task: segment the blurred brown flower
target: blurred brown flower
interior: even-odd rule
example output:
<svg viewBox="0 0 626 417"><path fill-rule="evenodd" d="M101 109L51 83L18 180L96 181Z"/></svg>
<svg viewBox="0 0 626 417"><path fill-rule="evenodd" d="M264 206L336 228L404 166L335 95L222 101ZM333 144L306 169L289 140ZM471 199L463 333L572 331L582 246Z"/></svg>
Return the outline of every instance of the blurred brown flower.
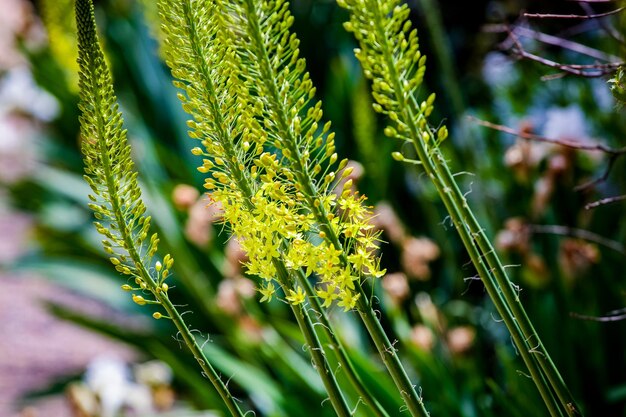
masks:
<svg viewBox="0 0 626 417"><path fill-rule="evenodd" d="M474 328L469 326L458 326L450 329L446 335L446 340L451 353L456 354L461 354L465 353L471 349L474 343L476 336L476 332Z"/></svg>
<svg viewBox="0 0 626 417"><path fill-rule="evenodd" d="M371 221L376 229L384 231L386 235L392 243L399 245L403 242L407 234L403 225L399 218L390 204L386 202L380 202L375 206L374 213L375 214Z"/></svg>
<svg viewBox="0 0 626 417"><path fill-rule="evenodd" d="M174 204L177 209L182 211L189 210L197 201L200 195L199 191L194 187L190 185L184 184L179 184L172 190L172 200Z"/></svg>
<svg viewBox="0 0 626 417"><path fill-rule="evenodd" d="M401 303L408 297L410 291L408 283L407 277L404 273L400 272L390 273L385 275L382 280L382 286L386 293L394 304L397 305Z"/></svg>
<svg viewBox="0 0 626 417"><path fill-rule="evenodd" d="M209 244L213 237L213 223L219 221L222 214L222 210L220 205L204 198L201 198L193 204L189 210L189 216L185 225L185 237L198 246L203 247Z"/></svg>
<svg viewBox="0 0 626 417"><path fill-rule="evenodd" d="M596 245L579 239L567 238L561 241L559 256L559 264L564 276L570 280L577 278L587 273L591 266L598 263L600 259L600 253Z"/></svg>
<svg viewBox="0 0 626 417"><path fill-rule="evenodd" d="M434 346L435 342L435 337L433 331L428 327L422 324L414 326L411 330L410 337L410 341L417 347L421 350L425 351L430 352Z"/></svg>
<svg viewBox="0 0 626 417"><path fill-rule="evenodd" d="M245 251L241 247L239 242L233 235L228 241L226 245L225 252L226 262L224 266L224 276L229 277L234 277L241 274L242 264L247 261L247 257Z"/></svg>
<svg viewBox="0 0 626 417"><path fill-rule="evenodd" d="M523 218L517 217L506 219L504 228L498 232L495 238L495 245L497 249L504 251L511 251L523 254L529 253L530 247L530 232L527 223Z"/></svg>
<svg viewBox="0 0 626 417"><path fill-rule="evenodd" d="M430 239L424 237L420 238L410 237L404 240L402 246L401 263L404 270L409 277L421 280L429 280L431 273L429 263L439 257L440 253L439 247Z"/></svg>

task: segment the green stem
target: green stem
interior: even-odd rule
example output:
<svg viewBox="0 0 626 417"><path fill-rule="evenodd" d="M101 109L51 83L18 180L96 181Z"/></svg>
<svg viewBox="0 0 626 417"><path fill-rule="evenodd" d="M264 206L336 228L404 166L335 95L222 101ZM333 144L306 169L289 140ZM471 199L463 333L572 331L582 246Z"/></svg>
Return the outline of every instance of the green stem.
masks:
<svg viewBox="0 0 626 417"><path fill-rule="evenodd" d="M245 417L234 398L211 364L201 348L198 344L196 339L192 334L179 313L166 295L158 297L161 304L167 312L172 321L180 333L184 341L203 371L203 375L209 379L226 405L231 414L235 417Z"/></svg>
<svg viewBox="0 0 626 417"><path fill-rule="evenodd" d="M471 259L495 307L508 329L515 345L530 373L551 415L555 417L564 415L555 400L553 393L539 369L535 358L531 356L529 347L525 338L518 325L516 318L511 312L509 304L502 296L500 288L494 281L492 273L485 264L483 255L473 241L471 232L464 221L459 208L467 204L460 204L449 196L450 188L441 181L436 168L428 156L423 143L419 139L414 142L414 146L420 158L424 157L424 166L427 173L432 179Z"/></svg>
<svg viewBox="0 0 626 417"><path fill-rule="evenodd" d="M181 317L177 310L163 291L158 288L158 284L153 280L140 255L130 231L126 223L119 197L114 175L111 169L111 163L105 141L99 140L100 151L102 156L104 174L107 180L107 186L111 201L110 201L120 233L127 251L141 277L147 284L151 292L165 309L183 338L187 346L201 367L205 375L209 379L231 413L235 417L243 417L243 414L228 389L219 377ZM105 123L100 111L97 128L100 138L105 134ZM96 98L96 106L102 103L99 94Z"/></svg>
<svg viewBox="0 0 626 417"><path fill-rule="evenodd" d="M202 52L202 46L196 34L196 23L189 1L183 4L187 24L189 28L188 35L199 70L202 74L207 92L206 100L216 121L217 136L227 155L226 163L246 201L247 209L254 210L252 187L239 165L237 156L232 139L225 129L226 124L218 102L216 88L211 78L209 67ZM291 306L299 326L310 348L312 357L319 374L329 395L334 408L339 416L351 416L333 373L329 372L322 348L312 326L310 318L305 310L296 306ZM281 284L286 288L294 288L294 283L289 280L289 275L283 261L275 260L275 266L281 277Z"/></svg>
<svg viewBox="0 0 626 417"><path fill-rule="evenodd" d="M279 135L291 153L298 182L302 185L308 208L313 212L319 224L323 227L329 241L338 249L342 250L341 259L344 266L348 264L347 257L339 240L329 222L327 214L323 205L315 205L315 198L319 193L313 182L307 168L302 163L302 156L295 137L289 127L287 116L288 112L280 98L280 93L274 81L276 77L271 65L252 0L244 0L247 11L248 30L253 44L255 45L263 79L268 83L269 95L268 99L274 107L274 112L278 117ZM415 391L394 350L379 324L369 303L365 302L363 294L361 302L360 316L374 341L375 345L407 404L408 408L414 416L424 417L429 416L421 400Z"/></svg>
<svg viewBox="0 0 626 417"><path fill-rule="evenodd" d="M331 402L335 411L339 417L351 417L352 415L347 405L338 383L334 375L329 368L321 343L313 327L311 320L304 304L296 305L290 304L292 310L307 344L313 360L314 365L322 380ZM293 288L294 284L283 262L277 260L274 262L281 284L286 288Z"/></svg>
<svg viewBox="0 0 626 417"><path fill-rule="evenodd" d="M357 391L363 402L367 406L379 417L388 417L388 413L383 409L381 405L371 393L367 389L358 375L341 342L336 336L331 323L325 310L320 304L311 284L307 278L300 272L298 275L298 282L305 288L310 304L314 311L320 323L325 335L327 336L339 362L345 370L346 375L350 382Z"/></svg>
<svg viewBox="0 0 626 417"><path fill-rule="evenodd" d="M412 416L425 417L429 416L422 399L417 393L414 386L410 380L397 354L396 348L391 344L363 290L357 285L360 296L357 307L358 313L372 338L377 349L396 386L397 386L409 411Z"/></svg>
<svg viewBox="0 0 626 417"><path fill-rule="evenodd" d="M534 355L542 370L546 375L550 384L557 395L562 405L569 415L579 413L574 400L559 372L547 351L521 303L520 299L501 262L494 249L467 203L444 160L439 152L434 159L439 166L441 177L453 194L452 198L463 203L458 204L462 209L463 218L474 240L478 245L495 279L503 297L517 323L530 350Z"/></svg>
<svg viewBox="0 0 626 417"><path fill-rule="evenodd" d="M465 199L460 192L450 195L458 187L448 169L444 159L435 148L435 159L431 158L421 137L418 122L423 116L413 97L408 97L403 94L404 89L396 68L396 64L388 37L382 24L383 18L378 2L372 0L371 9L376 17L374 21L374 29L377 33L390 79L393 84L393 89L398 106L402 113L402 119L409 129L409 134L419 158L424 166L427 174L435 185L479 273L489 294L510 331L514 341L537 386L544 401L553 416L563 415L562 410L556 403L554 396L543 375L538 368L536 359L529 354L532 349L528 344L526 336L521 330L517 323L517 318L513 312L514 307L507 297L506 290L501 284L486 267L483 261L483 256L489 258L496 255L493 251L489 254L480 252L478 247L474 244L472 233L475 231L468 227L463 214L470 213L471 217L475 219ZM435 143L435 137L430 137L431 143ZM506 285L510 290L510 283L507 279ZM442 170L450 174L444 176ZM503 298L501 292L505 293Z"/></svg>
<svg viewBox="0 0 626 417"><path fill-rule="evenodd" d="M111 169L111 163L105 141L99 140L100 151L102 156L104 174L107 180L107 186L111 201L111 205L124 245L140 276L149 287L150 291L164 308L182 336L185 343L202 369L205 376L209 379L231 413L235 417L243 417L243 414L233 397L210 363L177 310L170 301L165 292L161 291L158 284L153 280L137 249L132 235L126 223L116 184L114 175ZM104 137L105 129L105 122L100 111L97 129L100 137ZM101 103L101 97L96 95L96 107Z"/></svg>

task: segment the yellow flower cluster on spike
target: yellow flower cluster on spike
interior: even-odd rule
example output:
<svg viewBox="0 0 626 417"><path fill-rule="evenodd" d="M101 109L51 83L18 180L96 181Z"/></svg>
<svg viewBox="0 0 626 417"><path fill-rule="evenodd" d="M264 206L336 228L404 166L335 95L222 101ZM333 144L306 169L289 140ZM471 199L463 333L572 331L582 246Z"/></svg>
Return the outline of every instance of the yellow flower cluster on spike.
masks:
<svg viewBox="0 0 626 417"><path fill-rule="evenodd" d="M233 37L224 28L238 27L226 21L240 13L223 13L221 4L210 2L199 4L193 9L164 1L159 3L166 23L164 27L166 61L177 79L173 84L184 92L179 94L184 110L194 117L188 123L190 136L202 144L191 151L204 159L198 171L207 175L204 186L210 193L211 198L223 206L223 221L228 224L248 256L248 272L261 278L262 301L270 301L278 287L284 287L285 299L292 304L302 304L306 297L295 281L301 274L318 278L317 293L327 307L335 301L346 310L354 308L359 296L355 282L366 276L382 276L375 253L376 236L369 222L372 215L361 197L351 191L351 181L344 181L344 189L334 192L334 186L348 176L347 159L337 163L333 133L328 133L331 124L319 125L322 116L321 103L310 104L316 90L304 69L304 61L297 58L297 38L287 32L293 18L284 15L285 24L273 19L273 31L280 34L280 45L271 55L277 69L281 62L291 62L270 81L280 84L276 91L263 82L254 82L247 70L254 72L254 58L246 50L233 45ZM273 97L270 107L263 99ZM266 64L261 71L269 77Z"/></svg>
<svg viewBox="0 0 626 417"><path fill-rule="evenodd" d="M359 296L355 289L355 282L366 276L380 277L385 272L380 270L378 260L374 255L377 236L370 223L371 212L363 203L363 198L351 192L347 192L338 197L331 193L322 203L328 213L339 212L330 223L336 236L342 236L346 246L352 247L347 266L342 263L342 252L321 238L324 232L320 232L312 214L303 214L293 196L284 192L284 185L277 182L264 182L250 200L252 204L247 208L242 195L223 188L213 192L210 198L221 203L224 210L223 219L231 228L249 258L246 264L249 273L260 277L263 281L260 290L263 296L262 301L270 301L276 289L274 284L277 274L276 262L282 263L289 272L303 273L308 277L312 275L318 278L316 293L323 301L323 306L328 307L337 299L339 306L347 310L354 308ZM300 296L296 297L292 290L286 290L288 294L286 299L294 305L305 301ZM283 190L278 193L282 198L276 198L277 190Z"/></svg>

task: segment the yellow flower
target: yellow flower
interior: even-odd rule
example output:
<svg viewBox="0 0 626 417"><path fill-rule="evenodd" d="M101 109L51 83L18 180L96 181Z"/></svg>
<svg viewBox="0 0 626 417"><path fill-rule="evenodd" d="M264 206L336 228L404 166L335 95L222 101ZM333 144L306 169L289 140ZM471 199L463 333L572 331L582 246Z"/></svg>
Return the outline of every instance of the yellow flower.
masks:
<svg viewBox="0 0 626 417"><path fill-rule="evenodd" d="M327 308L331 305L333 301L340 296L336 290L336 286L331 283L328 283L325 290L321 289L316 289L316 293L318 297L324 300L322 307Z"/></svg>
<svg viewBox="0 0 626 417"><path fill-rule="evenodd" d="M290 289L289 294L286 298L292 305L297 305L303 303L305 300L305 294L302 289L302 288L298 286L297 291L297 292Z"/></svg>
<svg viewBox="0 0 626 417"><path fill-rule="evenodd" d="M344 308L344 313L354 308L361 294L355 294L351 291L343 291L340 296L341 300L338 302L338 306Z"/></svg>
<svg viewBox="0 0 626 417"><path fill-rule="evenodd" d="M275 292L275 288L273 284L274 283L269 282L264 286L266 287L262 287L259 291L263 296L260 301L260 302L271 301L272 298Z"/></svg>

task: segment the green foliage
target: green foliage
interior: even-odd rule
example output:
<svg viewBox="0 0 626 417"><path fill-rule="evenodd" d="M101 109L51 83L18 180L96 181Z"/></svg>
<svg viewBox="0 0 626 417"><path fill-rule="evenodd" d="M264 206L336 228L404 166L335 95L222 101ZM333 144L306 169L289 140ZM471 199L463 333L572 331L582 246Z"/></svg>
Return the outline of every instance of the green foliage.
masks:
<svg viewBox="0 0 626 417"><path fill-rule="evenodd" d="M346 16L327 3L296 1L288 8L285 2L209 1L161 1L161 12L166 29L158 35L167 65L171 66L184 106L193 119L186 125L199 146L186 156L185 115L178 111L176 96L169 87L170 78L152 51L138 8L131 2L112 0L98 3L106 19L101 28L124 112L139 176L133 168L115 101L102 87L102 120L90 117L92 135L100 122L109 137L111 171L123 222L134 222L130 230L119 229L105 171L88 167L98 224L113 253L99 259L95 234L86 228L76 176L58 169L69 165L63 160L35 174L47 227L42 233L42 256L61 257L53 261L24 262L24 267L42 271L55 268L55 278L84 293L99 293L99 280L120 278L96 274L112 256L144 301L161 301L134 280L141 271L130 255L122 233L128 233L154 283L160 282L149 256L150 242L144 211L130 193L139 183L163 248L177 259L177 290L167 292L173 303L188 305L187 325L211 333L211 341L201 349L225 379L233 376L229 387L244 409L253 408L261 415L332 415L322 381L318 380L301 343L316 346L288 313L308 312L324 356L314 367L332 371L354 415L395 415L402 404L398 389L377 361L357 314L339 314L333 294L307 255L333 246L333 231L343 250L331 266L346 271L344 257L353 256L358 245L345 235L337 202L343 190L338 154L365 156L366 176L350 185L367 191L374 205L381 196L392 199L401 216L404 240L413 235L434 236L445 255L430 265L429 280L411 281L401 301L368 276L368 267L352 275L364 291L353 307L359 314L369 309L358 300L370 301L395 346L412 382L423 389L426 409L434 415L459 416L542 415L546 412L530 379L520 376L523 365L508 333L493 317L505 317L486 297L482 285L463 279L474 274L467 257L484 261L483 276L496 280L498 262L478 232L492 233L510 216L526 216L534 221L588 227L620 241L624 234L605 220L620 216L619 208L608 209L609 217L571 209L593 195L568 193L574 181L594 174L598 162L580 155L569 160L576 169L554 178L555 199L536 218L531 208L534 185L545 179L547 159L526 171L523 181L500 160L509 143L488 132L478 134L477 147L469 146L453 117L448 123L453 141L439 151L439 130L427 121L446 113L447 105L433 103L423 92L434 89L427 77L440 74L433 58L423 81L425 65L417 55L417 38L404 22L409 10L398 2L346 2L362 27L359 57L374 88L374 108L391 120L388 127L373 118L370 100L353 95L357 87L362 97L368 85L349 58L351 46L336 21ZM598 314L623 305L622 286L609 278L622 262L616 254L602 252L602 262L573 279L565 278L561 238L535 235L529 241L530 250L545 262L543 269L515 252L503 253L507 262L523 265L504 274L524 283L523 302L557 365L589 414L612 415L623 403L623 380L613 368L599 373L610 356L618 369L623 343L613 341L621 324L605 326L570 319L570 310ZM589 87L568 78L541 83L538 71L521 62L525 76L500 91L476 82L476 75L462 62L464 94L481 91L471 102L483 118L523 117L531 106L578 101L606 138L622 130L624 124L598 107ZM131 344L170 363L187 395L198 407L226 409L210 381L200 376L192 355L183 355L165 319L141 331L56 309L56 314ZM214 198L221 197L233 211L223 219L234 226L216 226L214 240L198 245L185 237L189 211L173 208L170 193L177 182L201 185L203 180ZM260 277L259 288L274 302L261 304L239 296L226 302L238 313L226 312L222 291L233 282L226 271L231 259L222 246L232 232L239 235L252 256L243 272ZM468 196L459 194L438 159L449 149L448 162L476 172L484 194L476 186ZM406 243L380 243L385 254L377 270L400 271L406 269ZM310 97L314 78L324 98L338 76L352 77L343 90L332 92L339 102L356 106L325 106ZM457 325L476 331L471 348L461 353L453 349L452 331ZM126 295L106 292L111 304L133 313L143 310ZM104 164L100 143L83 135L83 146L93 164ZM404 177L389 172L388 151L400 143L392 158L410 163ZM71 234L54 219L67 208L82 214L71 221ZM158 34L154 2L141 2L153 35ZM327 55L339 68L324 76L315 55ZM431 294L435 319L412 295ZM55 147L53 155L67 155L75 136L70 130L62 146ZM445 229L451 222L470 238L458 240ZM435 161L431 172L414 146L415 139L425 147L424 161ZM338 127L336 139L322 119L330 114ZM384 37L375 37L375 18L384 21ZM463 206L481 207L475 224ZM365 399L368 392L382 404L382 412ZM308 252L289 251L300 238ZM493 296L507 281L496 282L487 292ZM303 31L311 20L319 31L312 35ZM623 181L615 178L606 189L623 188ZM405 79L394 85L393 66ZM440 198L436 188L448 189L450 198ZM506 300L494 296L495 305L506 309ZM202 158L199 175L192 168L198 157ZM395 49L385 56L384 39ZM95 88L112 85L101 77ZM589 389L586 384L592 374L597 385ZM294 186L311 182L314 191ZM383 133L398 140L382 143ZM444 22L456 31L444 9ZM455 158L461 147L469 158ZM417 339L423 334L431 334L431 342ZM324 212L314 205L317 192ZM310 77L301 56L308 56ZM343 346L348 361L336 354ZM417 121L414 135L407 120ZM528 344L537 347L533 333ZM431 173L439 183L428 183ZM530 359L538 370L540 359ZM333 48L323 49L330 38ZM451 204L462 201L459 211ZM247 184L250 194L240 192Z"/></svg>
<svg viewBox="0 0 626 417"><path fill-rule="evenodd" d="M620 68L615 74L613 78L608 81L612 84L610 88L612 93L614 97L622 103L626 102L626 77L624 69Z"/></svg>

